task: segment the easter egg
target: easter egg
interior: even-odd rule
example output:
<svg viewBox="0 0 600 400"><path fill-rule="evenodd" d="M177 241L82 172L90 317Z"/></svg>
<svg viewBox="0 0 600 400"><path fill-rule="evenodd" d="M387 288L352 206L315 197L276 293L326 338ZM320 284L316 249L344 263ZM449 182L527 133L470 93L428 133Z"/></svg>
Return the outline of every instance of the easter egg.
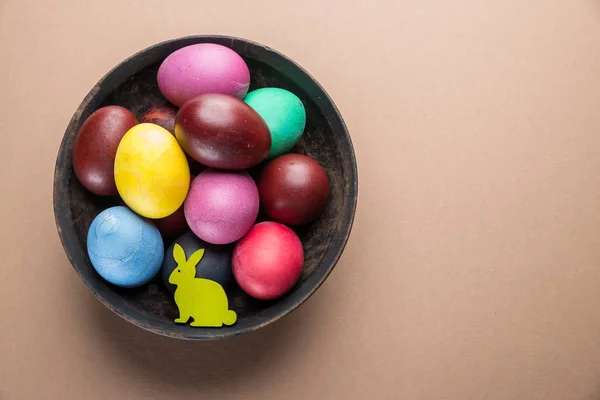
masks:
<svg viewBox="0 0 600 400"><path fill-rule="evenodd" d="M196 266L196 278L202 278L212 280L224 287L226 287L232 282L231 262L231 256L232 246L217 246L203 241L197 237L192 232L188 232L176 239L166 251L161 269L161 274L162 280L165 286L171 293L175 292L176 286L168 282L169 276L177 266L176 262L173 255L173 251L175 244L179 244L184 250L187 258L200 249L205 249L204 254L200 261Z"/></svg>
<svg viewBox="0 0 600 400"><path fill-rule="evenodd" d="M298 225L312 221L322 213L326 206L329 198L330 190L329 180L325 171L318 162L304 155L296 154L285 154L270 161L263 170L258 181L258 185L262 207L266 214L274 220L291 225Z"/></svg>
<svg viewBox="0 0 600 400"><path fill-rule="evenodd" d="M150 108L143 116L141 120L142 123L152 123L162 127L167 130L174 135L174 129L175 119L177 112L176 108L168 104L160 104Z"/></svg>
<svg viewBox="0 0 600 400"><path fill-rule="evenodd" d="M261 88L248 93L244 100L249 105L264 119L270 131L271 137L271 147L267 158L272 158L288 152L300 139L303 133L306 122L306 114L304 106L300 99L294 94L286 90L278 88Z"/></svg>
<svg viewBox="0 0 600 400"><path fill-rule="evenodd" d="M258 191L253 179L245 172L222 171L207 169L199 174L193 181L184 204L185 217L190 228L197 236L207 242L214 244L224 244L231 243L239 239L251 228L255 221L259 210L259 198Z"/></svg>
<svg viewBox="0 0 600 400"><path fill-rule="evenodd" d="M242 101L234 97L220 94L206 94L197 97L183 105L178 112L175 125L175 132L177 139L187 154L200 163L212 167L222 169L245 169L260 163L268 154L271 144L271 139L268 127L264 121L252 108Z"/></svg>
<svg viewBox="0 0 600 400"><path fill-rule="evenodd" d="M102 278L115 285L125 287L137 287L149 282L159 271L163 260L164 252L164 245L159 232L150 220L141 217L128 208L120 206L115 206L101 212L93 221L88 231L87 242L88 255L93 266Z"/></svg>
<svg viewBox="0 0 600 400"><path fill-rule="evenodd" d="M177 106L181 106L187 101L201 94L210 93L219 93L234 96L241 99L246 95L250 84L250 75L248 67L242 58L234 51L225 46L209 43L202 43L184 47L170 54L160 65L157 76L157 80L160 91L166 99Z"/></svg>
<svg viewBox="0 0 600 400"><path fill-rule="evenodd" d="M304 251L300 239L290 228L282 224L270 221L257 224L235 245L232 258L232 268L235 279L238 284L248 295L261 300L270 300L281 296L287 292L294 286L301 276L304 260Z"/></svg>
<svg viewBox="0 0 600 400"><path fill-rule="evenodd" d="M188 191L190 182L190 171L185 155L173 135L163 128L154 124L142 123L129 130L122 139L117 150L114 167L115 180L119 195L132 210L142 216L155 219L165 217L173 213L182 205Z"/></svg>
<svg viewBox="0 0 600 400"><path fill-rule="evenodd" d="M136 117L128 110L119 106L106 106L97 110L88 117L81 127L74 141L73 150L73 166L76 177L86 189L94 194L102 196L109 196L117 194L114 175L114 163L118 145L120 141L127 131L138 123Z"/></svg>

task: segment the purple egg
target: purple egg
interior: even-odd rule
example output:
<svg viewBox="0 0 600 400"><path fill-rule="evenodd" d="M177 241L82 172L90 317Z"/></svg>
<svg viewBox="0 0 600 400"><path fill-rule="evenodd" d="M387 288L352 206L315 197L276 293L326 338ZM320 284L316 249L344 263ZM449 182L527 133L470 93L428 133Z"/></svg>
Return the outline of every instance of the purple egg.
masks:
<svg viewBox="0 0 600 400"><path fill-rule="evenodd" d="M170 54L162 63L158 71L157 80L161 93L172 103L179 107L187 101L201 94L210 93L217 93L230 95L243 99L247 93L250 83L250 75L249 70L245 62L237 53L225 46L209 43L203 43L184 47Z"/></svg>
<svg viewBox="0 0 600 400"><path fill-rule="evenodd" d="M192 182L190 189L184 204L184 211L186 220L190 228L200 239L213 244L225 244L234 242L244 236L253 225L257 217L259 208L259 193L255 183L248 173L241 171L237 172L208 169L199 174Z"/></svg>

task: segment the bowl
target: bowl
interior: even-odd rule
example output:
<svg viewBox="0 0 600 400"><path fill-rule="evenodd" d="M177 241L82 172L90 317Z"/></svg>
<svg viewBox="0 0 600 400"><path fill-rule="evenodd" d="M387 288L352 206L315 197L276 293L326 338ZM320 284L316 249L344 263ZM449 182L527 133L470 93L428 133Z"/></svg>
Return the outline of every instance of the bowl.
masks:
<svg viewBox="0 0 600 400"><path fill-rule="evenodd" d="M65 132L57 157L53 191L54 210L58 233L65 251L74 269L99 300L116 314L135 325L155 333L176 338L209 340L227 338L259 329L281 318L301 305L319 288L332 271L344 248L351 231L357 200L357 167L351 139L340 113L324 89L304 69L282 54L268 47L240 38L207 35L185 37L160 43L145 49L125 60L109 72L94 86L75 112ZM255 300L245 294L235 285L227 290L230 306L239 315L236 324L220 328L200 328L173 323L178 314L175 302L158 277L145 286L134 289L119 288L103 280L94 269L87 254L86 239L88 229L94 217L104 209L118 204L118 198L97 197L86 191L76 178L72 165L72 149L75 136L86 118L95 110L105 105L119 105L129 109L140 119L146 110L156 104L166 102L159 90L156 81L157 70L164 59L176 50L189 45L206 42L217 43L231 48L244 58L251 72L251 90L263 87L280 87L295 93L305 105L307 117L305 133L292 152L305 154L317 160L326 169L331 185L330 200L322 216L310 224L294 229L302 241L305 251L305 265L299 282L283 297L270 301ZM260 171L260 166L251 171L256 176Z"/></svg>

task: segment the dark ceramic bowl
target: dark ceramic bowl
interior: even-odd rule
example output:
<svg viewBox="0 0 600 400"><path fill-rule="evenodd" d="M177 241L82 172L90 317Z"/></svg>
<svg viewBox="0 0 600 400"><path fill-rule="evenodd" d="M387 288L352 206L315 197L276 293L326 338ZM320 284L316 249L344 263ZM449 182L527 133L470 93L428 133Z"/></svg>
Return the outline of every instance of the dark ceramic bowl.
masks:
<svg viewBox="0 0 600 400"><path fill-rule="evenodd" d="M192 36L164 42L145 49L124 61L111 71L96 84L85 98L70 121L59 149L54 178L54 209L58 232L65 250L74 268L98 299L115 313L137 326L162 335L185 339L220 339L255 330L272 323L298 307L318 289L333 269L343 250L351 230L357 199L357 168L351 139L341 116L324 89L303 69L285 56L269 48L243 39L220 36ZM305 249L305 263L302 277L293 289L281 298L267 302L255 300L244 294L235 284L227 290L231 308L237 312L238 320L233 326L218 328L196 328L172 322L179 315L173 299L163 286L159 276L149 284L137 289L122 289L107 283L96 273L87 255L86 244L87 231L94 217L106 208L118 204L118 199L97 197L86 191L76 179L72 166L72 147L75 136L82 124L93 111L105 105L118 105L128 108L140 119L145 111L154 105L165 101L158 89L156 76L159 65L172 52L185 46L204 42L218 43L231 48L244 58L251 72L251 90L263 87L282 87L294 93L304 102L307 114L306 131L293 152L305 154L317 160L327 171L331 184L331 197L325 212L319 219L306 226L296 229ZM252 172L260 173L260 166Z"/></svg>

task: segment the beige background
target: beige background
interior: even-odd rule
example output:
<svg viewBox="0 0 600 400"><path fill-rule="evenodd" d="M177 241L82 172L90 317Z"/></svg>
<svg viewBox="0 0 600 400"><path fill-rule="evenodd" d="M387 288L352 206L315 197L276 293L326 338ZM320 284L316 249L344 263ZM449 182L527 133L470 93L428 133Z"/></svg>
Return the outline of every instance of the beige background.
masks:
<svg viewBox="0 0 600 400"><path fill-rule="evenodd" d="M0 170L2 187L0 205L0 399L326 399L600 399L600 3L596 0L375 0L351 6L349 1L312 0L296 1L150 1L146 0L52 1L0 0ZM206 343L181 342L149 334L117 318L96 301L69 265L55 231L51 197L54 162L59 143L69 119L86 93L104 73L129 55L157 42L187 34L220 33L246 37L279 49L309 70L335 99L351 131L360 167L359 206L352 237L339 265L323 287L302 308L265 330L226 342Z"/></svg>

